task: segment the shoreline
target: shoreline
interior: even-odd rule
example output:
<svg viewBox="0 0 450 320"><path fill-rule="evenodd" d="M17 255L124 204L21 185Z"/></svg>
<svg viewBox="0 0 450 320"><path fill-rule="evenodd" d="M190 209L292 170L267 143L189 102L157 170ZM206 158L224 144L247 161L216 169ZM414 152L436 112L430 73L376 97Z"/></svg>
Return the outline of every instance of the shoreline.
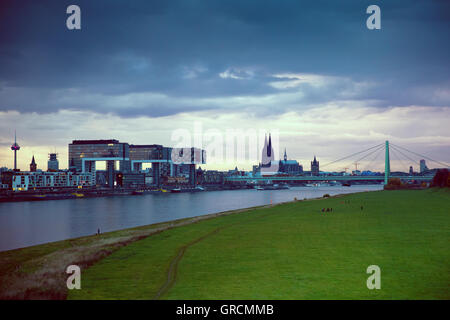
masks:
<svg viewBox="0 0 450 320"><path fill-rule="evenodd" d="M65 192L51 192L49 193L39 192L12 194L12 196L8 196L0 195L0 203L23 202L28 201L32 202L37 201L64 200L71 199L80 199L95 198L110 197L131 196L142 195L134 193L139 189L113 190L91 190L85 191L77 189L73 189ZM207 188L201 192L210 191L224 191L245 190L251 188L227 188L205 187ZM153 190L145 190L146 194L159 194L172 193L170 188L166 189L166 191Z"/></svg>
<svg viewBox="0 0 450 320"><path fill-rule="evenodd" d="M4 251L0 251L0 300L11 299L65 299L67 295L65 284L65 273L60 270L65 270L67 266L74 264L80 266L81 269L85 269L105 258L122 247L156 234L178 227L184 226L207 220L254 210L277 206L295 201L257 206L220 212L188 218L118 230L104 233L57 241ZM42 279L53 279L46 284L48 293L41 293ZM296 201L308 201L313 199Z"/></svg>
<svg viewBox="0 0 450 320"><path fill-rule="evenodd" d="M133 193L138 189L110 190L101 189L97 190L86 190L74 189L72 190L63 190L56 192L25 192L16 194L12 193L6 196L0 194L0 203L26 202L45 201L58 200L81 199L99 198L108 197L132 196L141 195ZM232 186L228 187L218 186L205 186L202 192L219 191L226 191L249 190L255 189L247 186ZM171 188L167 188L165 192L152 189L150 190L144 189L148 192L144 194L158 194L172 193ZM353 184L356 186L372 186L378 184ZM304 185L294 185L290 188L307 187Z"/></svg>
<svg viewBox="0 0 450 320"><path fill-rule="evenodd" d="M325 199L323 195L321 196L313 197L309 198L293 197L289 200L280 202L263 204L254 206L232 209L222 211L203 214L178 219L161 221L148 224L133 226L102 232L101 235L111 234L112 233L143 228L150 228L164 224L176 223L187 220L201 220L234 213L237 212L252 210L261 208L274 206L276 205L300 201L316 200ZM81 239L86 237L97 236L97 234L93 233L63 239L29 245L28 246L13 248L4 250L0 250L0 254L4 252L26 249L28 248L56 243ZM354 190L353 192L343 193L328 196L328 198L332 198L347 195L366 192L380 191L382 190ZM214 192L218 190L210 190Z"/></svg>

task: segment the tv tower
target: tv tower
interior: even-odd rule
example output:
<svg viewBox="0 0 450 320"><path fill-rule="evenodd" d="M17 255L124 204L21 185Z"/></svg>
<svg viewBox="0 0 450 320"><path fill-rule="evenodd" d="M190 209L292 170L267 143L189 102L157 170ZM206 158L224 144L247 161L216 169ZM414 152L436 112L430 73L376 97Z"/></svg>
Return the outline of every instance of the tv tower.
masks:
<svg viewBox="0 0 450 320"><path fill-rule="evenodd" d="M14 152L14 170L17 170L17 151L20 150L20 146L17 144L16 139L16 130L15 133L15 139L14 144L11 146L11 150L15 151Z"/></svg>

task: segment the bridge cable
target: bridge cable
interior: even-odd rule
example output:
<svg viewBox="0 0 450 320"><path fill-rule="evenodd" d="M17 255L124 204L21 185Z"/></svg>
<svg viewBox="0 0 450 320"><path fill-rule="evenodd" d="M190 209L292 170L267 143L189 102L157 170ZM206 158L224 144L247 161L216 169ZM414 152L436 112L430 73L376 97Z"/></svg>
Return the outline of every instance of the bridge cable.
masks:
<svg viewBox="0 0 450 320"><path fill-rule="evenodd" d="M359 161L362 160L367 157L376 152L377 151L384 149L384 145L381 146L377 149L376 149L373 151L369 153L361 158L355 161Z"/></svg>
<svg viewBox="0 0 450 320"><path fill-rule="evenodd" d="M394 146L392 146L393 151L394 149L398 152L402 154L402 155L408 159L414 163L412 164L416 164L420 162L417 160L415 160L411 158L402 152L401 150Z"/></svg>
<svg viewBox="0 0 450 320"><path fill-rule="evenodd" d="M375 148L379 147L383 145L383 143L377 145L362 151L354 153L350 155L333 161L321 166L322 168L329 165L346 159L351 157L365 152Z"/></svg>
<svg viewBox="0 0 450 320"><path fill-rule="evenodd" d="M384 145L382 144L379 146L380 147L371 152L356 160L355 162L357 163L362 160L376 152L381 150L384 149ZM353 162L352 164L354 164Z"/></svg>
<svg viewBox="0 0 450 320"><path fill-rule="evenodd" d="M385 149L386 148L382 147L376 150L378 150L378 151L375 156L366 166L365 168L368 169L370 168L372 164L373 164L380 154L381 151Z"/></svg>
<svg viewBox="0 0 450 320"><path fill-rule="evenodd" d="M443 165L448 168L450 165L443 163L428 157L412 151L398 145L394 145L396 147L409 152L416 155L421 156L419 157L425 158L436 163ZM394 144L390 144L392 145Z"/></svg>
<svg viewBox="0 0 450 320"><path fill-rule="evenodd" d="M403 168L404 166L405 168L405 164L404 164L402 159L398 156L397 151L397 149L396 151L393 147L392 150L392 154L394 157L395 158L400 161L400 162Z"/></svg>

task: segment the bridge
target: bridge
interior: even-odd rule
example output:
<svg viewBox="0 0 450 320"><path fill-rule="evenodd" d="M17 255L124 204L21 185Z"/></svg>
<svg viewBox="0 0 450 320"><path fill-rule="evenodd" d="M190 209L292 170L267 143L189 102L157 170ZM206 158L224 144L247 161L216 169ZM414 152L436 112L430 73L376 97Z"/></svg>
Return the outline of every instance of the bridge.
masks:
<svg viewBox="0 0 450 320"><path fill-rule="evenodd" d="M384 150L385 158L384 175L342 175L324 174L317 176L284 176L276 175L254 176L229 176L225 178L226 182L234 183L241 182L249 183L266 182L318 182L339 181L343 182L358 181L367 181L388 183L389 179L394 178L398 178L404 181L411 181L430 182L433 178L435 174L413 175L409 175L391 174L390 165L390 161L391 151L397 155L401 154L402 155L415 163L417 162L405 154L407 152L411 153L439 164L448 169L449 165L432 159L396 145L393 145L392 151L388 140L383 143L367 149L333 161L325 165L325 166L368 152L364 156L356 160L355 164L373 154ZM375 156L371 163L375 160Z"/></svg>
<svg viewBox="0 0 450 320"><path fill-rule="evenodd" d="M352 175L346 176L324 175L319 176L270 176L258 177L236 176L226 177L225 180L231 182L249 182L253 181L255 182L259 181L282 182L290 182L297 181L310 182L319 181L323 182L336 181L341 181L345 182L350 181L377 181L381 182L385 181L385 176L376 175L368 176L362 176ZM402 180L409 181L413 181L412 180L428 182L432 180L434 176L433 175L415 176L407 175L409 176L397 175L390 175L390 178L398 178Z"/></svg>

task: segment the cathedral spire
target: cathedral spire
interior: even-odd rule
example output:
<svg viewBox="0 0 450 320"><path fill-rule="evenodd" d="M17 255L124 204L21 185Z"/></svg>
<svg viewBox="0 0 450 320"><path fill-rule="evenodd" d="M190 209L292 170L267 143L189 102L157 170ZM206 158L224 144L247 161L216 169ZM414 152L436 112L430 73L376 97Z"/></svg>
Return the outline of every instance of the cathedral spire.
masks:
<svg viewBox="0 0 450 320"><path fill-rule="evenodd" d="M32 160L30 164L30 170L31 172L35 172L37 171L37 167L34 156L33 154Z"/></svg>
<svg viewBox="0 0 450 320"><path fill-rule="evenodd" d="M265 134L265 140L264 147L262 151L261 164L264 165L270 165L271 161L274 161L274 151L272 145L271 135L269 132L269 138L267 141L267 134Z"/></svg>
<svg viewBox="0 0 450 320"><path fill-rule="evenodd" d="M287 161L287 156L286 149L285 147L284 156L284 161Z"/></svg>

